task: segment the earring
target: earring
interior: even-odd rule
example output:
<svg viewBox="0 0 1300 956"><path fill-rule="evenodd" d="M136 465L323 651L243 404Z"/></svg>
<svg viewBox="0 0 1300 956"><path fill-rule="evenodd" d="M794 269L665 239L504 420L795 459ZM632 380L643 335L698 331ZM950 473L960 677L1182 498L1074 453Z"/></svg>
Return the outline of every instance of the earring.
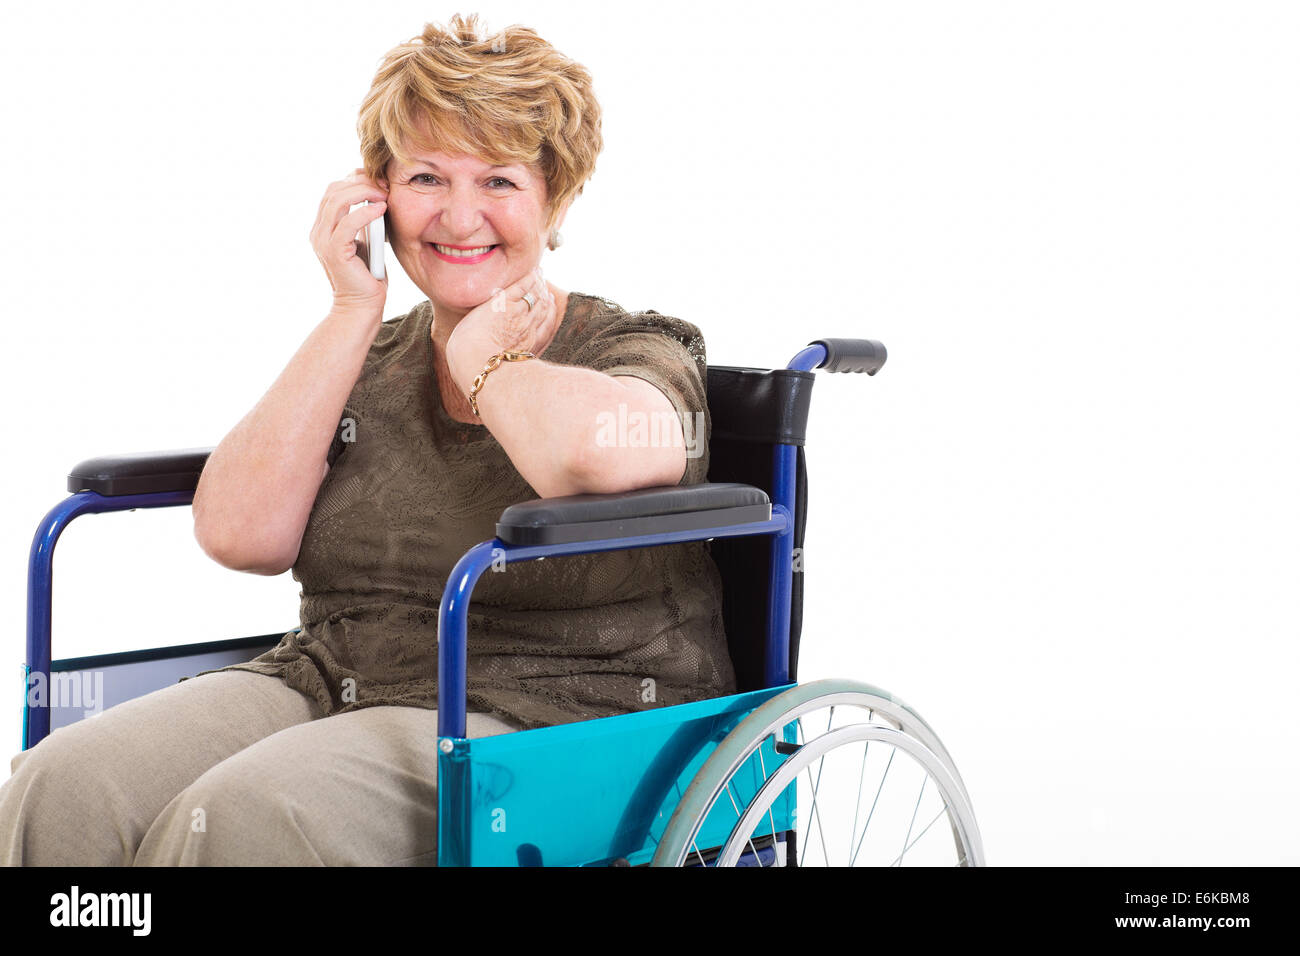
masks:
<svg viewBox="0 0 1300 956"><path fill-rule="evenodd" d="M562 236L558 230L553 229L551 232L548 243L548 247L550 250L554 250L560 247L564 241Z"/></svg>

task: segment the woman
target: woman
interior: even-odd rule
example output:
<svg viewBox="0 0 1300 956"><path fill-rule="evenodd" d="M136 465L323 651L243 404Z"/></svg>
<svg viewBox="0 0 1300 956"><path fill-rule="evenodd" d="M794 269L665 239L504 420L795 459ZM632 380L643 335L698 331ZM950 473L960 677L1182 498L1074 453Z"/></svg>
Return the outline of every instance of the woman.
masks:
<svg viewBox="0 0 1300 956"><path fill-rule="evenodd" d="M267 575L291 569L301 585L301 627L254 661L202 674L58 731L13 761L14 775L0 790L0 847L11 864L436 864L436 615L450 568L470 546L493 537L496 518L510 504L534 498L704 481L708 466L703 341L694 325L652 312L630 314L602 297L559 289L544 280L538 263L592 171L601 146L600 113L587 71L522 27L482 37L475 19L456 16L446 32L433 25L386 57L362 106L359 128L364 167L326 189L310 239L334 290L334 305L260 402L211 454L193 500L196 537L207 554L226 567ZM477 737L676 704L736 692L721 621L719 576L702 542L515 564L479 579L470 613L467 735ZM428 299L398 318L382 321L388 282L373 279L354 237L381 214L394 255ZM601 421L635 419L677 422L676 442L609 441ZM507 351L532 354L491 365Z"/></svg>

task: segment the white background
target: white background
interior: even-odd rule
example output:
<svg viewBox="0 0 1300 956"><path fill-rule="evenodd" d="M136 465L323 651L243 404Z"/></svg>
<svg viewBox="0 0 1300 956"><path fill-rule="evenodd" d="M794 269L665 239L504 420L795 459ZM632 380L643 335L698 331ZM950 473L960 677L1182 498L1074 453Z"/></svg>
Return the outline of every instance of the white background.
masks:
<svg viewBox="0 0 1300 956"><path fill-rule="evenodd" d="M880 338L891 355L879 376L817 376L808 446L811 485L802 681L835 674L868 680L911 702L940 733L966 778L991 864L1298 864L1296 710L1300 310L1300 7L1279 3L1089 3L487 3L477 8L492 28L524 22L592 71L604 113L605 153L544 266L555 284L689 319L704 330L713 364L779 367L816 336ZM3 122L4 461L0 733L7 755L18 748L27 549L39 518L62 497L68 468L96 454L215 445L259 398L330 305L330 288L307 239L324 188L360 164L355 115L383 53L456 9L423 3L312 3L6 5L0 27ZM297 584L219 569L194 544L186 508L81 518L63 537L56 564L55 657L283 631L297 624ZM389 318L423 299L390 259Z"/></svg>

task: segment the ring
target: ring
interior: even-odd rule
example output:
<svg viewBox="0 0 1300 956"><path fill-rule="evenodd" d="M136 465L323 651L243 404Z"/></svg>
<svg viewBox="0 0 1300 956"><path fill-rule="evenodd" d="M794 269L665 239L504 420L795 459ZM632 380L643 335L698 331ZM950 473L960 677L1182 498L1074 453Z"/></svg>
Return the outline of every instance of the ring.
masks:
<svg viewBox="0 0 1300 956"><path fill-rule="evenodd" d="M527 302L529 311L531 311L531 309L535 303L536 299L531 292L523 294L522 300Z"/></svg>

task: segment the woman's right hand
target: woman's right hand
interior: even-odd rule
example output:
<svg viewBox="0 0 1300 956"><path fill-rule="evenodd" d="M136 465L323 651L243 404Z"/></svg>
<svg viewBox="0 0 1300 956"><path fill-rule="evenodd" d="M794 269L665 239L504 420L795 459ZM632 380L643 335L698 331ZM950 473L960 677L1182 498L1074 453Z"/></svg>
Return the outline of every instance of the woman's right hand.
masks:
<svg viewBox="0 0 1300 956"><path fill-rule="evenodd" d="M347 177L328 186L320 205L317 219L310 233L311 244L325 270L334 293L334 310L382 314L387 292L387 278L377 281L371 274L364 251L364 241L357 240L357 234L386 212L387 191L368 178L363 169L357 169ZM349 212L350 206L367 200L371 203Z"/></svg>

